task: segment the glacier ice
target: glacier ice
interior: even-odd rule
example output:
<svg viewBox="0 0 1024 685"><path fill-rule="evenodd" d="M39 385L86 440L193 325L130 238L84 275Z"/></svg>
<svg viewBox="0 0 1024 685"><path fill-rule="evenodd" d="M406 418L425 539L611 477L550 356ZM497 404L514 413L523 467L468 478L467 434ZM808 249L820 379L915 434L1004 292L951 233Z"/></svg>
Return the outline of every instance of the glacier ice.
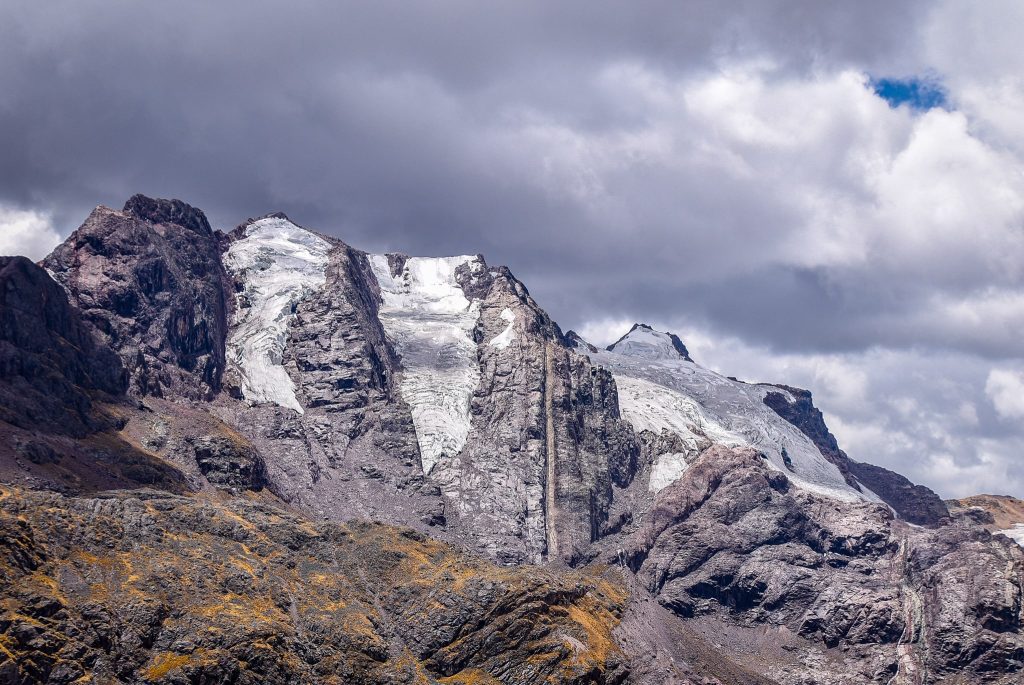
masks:
<svg viewBox="0 0 1024 685"><path fill-rule="evenodd" d="M442 458L456 456L464 447L471 427L470 402L480 377L473 331L479 315L479 303L469 301L456 278L457 269L467 265L470 277L486 268L480 257L466 256L434 258L407 257L399 274L393 275L386 255L371 255L370 263L381 290L382 303L379 309L379 318L402 361L401 392L411 411L425 473L429 473Z"/></svg>
<svg viewBox="0 0 1024 685"><path fill-rule="evenodd" d="M296 397L294 384L282 365L288 327L294 316L294 305L325 285L331 243L283 218L269 217L251 223L246 227L244 236L230 245L225 258L226 268L243 283L242 297L248 303L248 307L236 307L236 318L227 342L227 357L240 372L242 395L253 403L269 402L304 413Z"/></svg>
<svg viewBox="0 0 1024 685"><path fill-rule="evenodd" d="M649 429L657 433L666 430L677 434L690 449L702 435L713 442L733 446L750 446L765 454L774 468L784 472L797 487L844 501L880 501L874 493L858 490L848 484L842 474L803 433L764 404L763 399L768 392L787 392L780 388L734 381L684 358L674 347L668 335L639 326L609 349L588 354L593 361L609 369L617 383L622 414L638 431ZM784 449L793 468L787 466Z"/></svg>

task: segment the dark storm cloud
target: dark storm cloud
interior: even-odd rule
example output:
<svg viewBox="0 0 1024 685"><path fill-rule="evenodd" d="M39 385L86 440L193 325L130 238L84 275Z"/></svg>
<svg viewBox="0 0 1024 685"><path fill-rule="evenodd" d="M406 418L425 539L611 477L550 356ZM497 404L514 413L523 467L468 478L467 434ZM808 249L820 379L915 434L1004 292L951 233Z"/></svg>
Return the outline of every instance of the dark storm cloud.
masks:
<svg viewBox="0 0 1024 685"><path fill-rule="evenodd" d="M797 69L817 62L874 61L898 48L911 5L894 12L888 2L862 3L855 9L828 11L811 2L716 2L612 4L597 12L591 3L245 3L10 2L0 9L0 134L3 199L23 205L49 204L65 227L98 201L115 204L134 191L179 195L203 207L224 224L270 208L292 209L306 222L346 230L353 240L382 233L411 248L463 246L477 235L540 224L539 231L585 232L585 218L502 175L503 150L492 149L492 134L509 107L535 108L573 128L601 130L622 117L644 117L625 106L613 112L591 82L596 71L618 60L639 60L672 74L708 68L715 57L771 52Z"/></svg>
<svg viewBox="0 0 1024 685"><path fill-rule="evenodd" d="M766 355L843 355L863 361L879 346L932 360L951 353L973 359L972 402L987 403L983 388L989 363L1015 368L1024 331L1023 268L1014 231L1023 235L1021 165L1007 140L1014 102L1001 100L1000 119L984 120L986 91L976 74L994 72L977 47L961 73L940 62L950 44L979 44L956 33L968 21L943 19L955 3L873 1L846 4L780 0L596 3L94 2L11 2L0 4L0 208L46 213L64 236L98 203L118 206L134 192L178 197L204 209L218 227L230 228L248 217L282 209L299 223L335 234L359 248L426 254L484 253L490 262L508 264L566 329L602 320L645 319L744 341ZM949 77L948 111L921 113L892 108L874 94L867 74ZM1007 442L984 411L980 434ZM851 408L842 421L863 421Z"/></svg>

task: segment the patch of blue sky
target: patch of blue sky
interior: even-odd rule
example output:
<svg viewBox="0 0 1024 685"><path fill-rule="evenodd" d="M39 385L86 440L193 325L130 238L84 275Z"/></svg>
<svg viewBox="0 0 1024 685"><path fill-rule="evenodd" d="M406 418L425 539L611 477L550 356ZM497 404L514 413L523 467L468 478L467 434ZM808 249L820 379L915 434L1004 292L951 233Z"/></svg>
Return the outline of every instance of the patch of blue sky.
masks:
<svg viewBox="0 0 1024 685"><path fill-rule="evenodd" d="M946 90L937 79L931 78L911 77L907 78L871 78L870 84L875 94L887 101L891 107L898 107L905 104L915 111L924 111L938 107L946 107L948 103Z"/></svg>

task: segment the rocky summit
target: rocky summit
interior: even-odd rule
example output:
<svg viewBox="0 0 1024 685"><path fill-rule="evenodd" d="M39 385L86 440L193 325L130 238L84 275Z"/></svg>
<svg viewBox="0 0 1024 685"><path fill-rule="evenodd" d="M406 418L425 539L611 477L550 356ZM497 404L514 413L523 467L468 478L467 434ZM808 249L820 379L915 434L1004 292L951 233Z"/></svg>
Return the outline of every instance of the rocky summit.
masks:
<svg viewBox="0 0 1024 685"><path fill-rule="evenodd" d="M447 257L370 254L276 214L248 220L229 232L214 230L201 211L183 202L134 196L119 210L99 206L46 260L0 259L0 683L439 683L831 684L1020 683L1024 678L1024 505L989 495L950 503L892 471L853 460L840 448L808 391L782 384L746 383L703 368L677 336L638 324L605 350L559 328L512 273L478 255Z"/></svg>

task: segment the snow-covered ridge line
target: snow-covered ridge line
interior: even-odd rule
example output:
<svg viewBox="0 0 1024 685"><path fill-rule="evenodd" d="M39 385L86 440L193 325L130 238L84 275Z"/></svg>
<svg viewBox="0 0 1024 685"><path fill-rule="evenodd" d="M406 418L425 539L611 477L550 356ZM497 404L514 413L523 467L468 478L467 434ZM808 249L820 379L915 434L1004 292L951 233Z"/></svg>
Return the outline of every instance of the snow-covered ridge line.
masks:
<svg viewBox="0 0 1024 685"><path fill-rule="evenodd" d="M382 302L377 315L402 361L400 390L411 411L425 473L429 473L440 460L457 455L465 445L471 427L470 408L471 397L479 382L479 370L473 331L479 315L479 303L469 301L459 284L456 274L460 267L468 266L471 277L487 268L478 256L463 256L434 258L414 257L406 259L399 274L393 276L387 255L370 255L370 264L380 286Z"/></svg>
<svg viewBox="0 0 1024 685"><path fill-rule="evenodd" d="M777 388L734 381L682 357L673 346L671 336L638 326L608 350L590 353L584 345L577 349L612 372L617 384L622 415L638 430L666 431L678 435L687 449L682 455L691 460L708 442L732 446L750 446L765 454L772 466L785 473L797 487L843 501L880 501L874 493L858 490L847 483L843 475L800 430L781 417L763 402L764 396ZM651 484L651 489L665 487L663 480L670 471L659 472L659 482Z"/></svg>
<svg viewBox="0 0 1024 685"><path fill-rule="evenodd" d="M245 228L243 237L231 244L224 259L226 268L244 284L241 299L249 305L236 307L236 316L227 344L227 358L240 372L242 395L253 403L271 402L304 413L296 397L294 384L282 365L288 327L294 316L294 306L325 285L328 256L332 246L327 240L280 217L268 217L253 222Z"/></svg>

